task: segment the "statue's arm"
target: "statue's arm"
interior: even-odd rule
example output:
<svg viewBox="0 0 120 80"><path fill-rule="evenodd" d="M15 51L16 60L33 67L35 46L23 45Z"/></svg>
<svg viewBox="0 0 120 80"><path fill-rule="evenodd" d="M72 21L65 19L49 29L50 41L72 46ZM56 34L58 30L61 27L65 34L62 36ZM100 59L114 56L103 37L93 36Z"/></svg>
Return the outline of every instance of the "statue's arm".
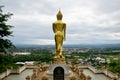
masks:
<svg viewBox="0 0 120 80"><path fill-rule="evenodd" d="M52 27L53 27L53 31L55 34L55 24L53 22Z"/></svg>
<svg viewBox="0 0 120 80"><path fill-rule="evenodd" d="M66 40L66 24L64 24L64 40Z"/></svg>

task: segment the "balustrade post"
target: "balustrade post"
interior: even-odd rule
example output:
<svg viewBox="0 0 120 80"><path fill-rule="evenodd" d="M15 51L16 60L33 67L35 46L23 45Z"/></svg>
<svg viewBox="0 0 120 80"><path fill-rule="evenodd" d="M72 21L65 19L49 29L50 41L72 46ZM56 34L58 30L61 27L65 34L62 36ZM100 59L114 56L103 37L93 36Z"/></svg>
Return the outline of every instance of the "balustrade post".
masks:
<svg viewBox="0 0 120 80"><path fill-rule="evenodd" d="M31 80L29 75L28 77L27 75L26 80Z"/></svg>

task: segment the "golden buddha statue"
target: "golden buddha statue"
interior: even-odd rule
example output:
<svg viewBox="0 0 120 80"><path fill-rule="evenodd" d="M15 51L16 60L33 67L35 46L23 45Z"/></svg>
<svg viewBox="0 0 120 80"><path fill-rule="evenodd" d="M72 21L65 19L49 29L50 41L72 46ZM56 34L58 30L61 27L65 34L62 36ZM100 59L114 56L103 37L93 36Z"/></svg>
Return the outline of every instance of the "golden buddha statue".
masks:
<svg viewBox="0 0 120 80"><path fill-rule="evenodd" d="M66 25L63 21L62 23L62 14L60 10L59 11L57 15L57 22L56 20L53 24L53 31L55 34L55 44L56 50L56 54L58 57L62 57L62 50L63 40L67 39L66 38Z"/></svg>

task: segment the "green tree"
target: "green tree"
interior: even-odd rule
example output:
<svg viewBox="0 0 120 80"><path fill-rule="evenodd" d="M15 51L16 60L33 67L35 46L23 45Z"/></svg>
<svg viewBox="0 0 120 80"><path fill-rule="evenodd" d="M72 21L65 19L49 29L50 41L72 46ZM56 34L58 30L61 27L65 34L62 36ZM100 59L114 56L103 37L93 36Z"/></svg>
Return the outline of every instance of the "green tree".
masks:
<svg viewBox="0 0 120 80"><path fill-rule="evenodd" d="M8 19L14 14L9 13L5 13L7 14L3 13L2 8L4 6L0 6L0 52L8 53L7 52L6 50L9 48L14 47L14 46L10 40L7 38L10 36L12 36L12 31L10 29L14 26L8 25L7 24Z"/></svg>
<svg viewBox="0 0 120 80"><path fill-rule="evenodd" d="M114 67L118 65L116 61L112 60L110 64L109 65L109 66Z"/></svg>

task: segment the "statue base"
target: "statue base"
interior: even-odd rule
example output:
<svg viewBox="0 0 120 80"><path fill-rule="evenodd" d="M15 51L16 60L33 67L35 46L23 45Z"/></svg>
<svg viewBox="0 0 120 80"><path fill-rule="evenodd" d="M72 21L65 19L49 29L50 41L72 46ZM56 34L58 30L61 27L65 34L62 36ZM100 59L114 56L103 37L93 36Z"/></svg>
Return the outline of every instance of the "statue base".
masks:
<svg viewBox="0 0 120 80"><path fill-rule="evenodd" d="M59 62L63 64L66 64L65 59L65 57L61 56L55 56L54 59L54 63L58 63Z"/></svg>

